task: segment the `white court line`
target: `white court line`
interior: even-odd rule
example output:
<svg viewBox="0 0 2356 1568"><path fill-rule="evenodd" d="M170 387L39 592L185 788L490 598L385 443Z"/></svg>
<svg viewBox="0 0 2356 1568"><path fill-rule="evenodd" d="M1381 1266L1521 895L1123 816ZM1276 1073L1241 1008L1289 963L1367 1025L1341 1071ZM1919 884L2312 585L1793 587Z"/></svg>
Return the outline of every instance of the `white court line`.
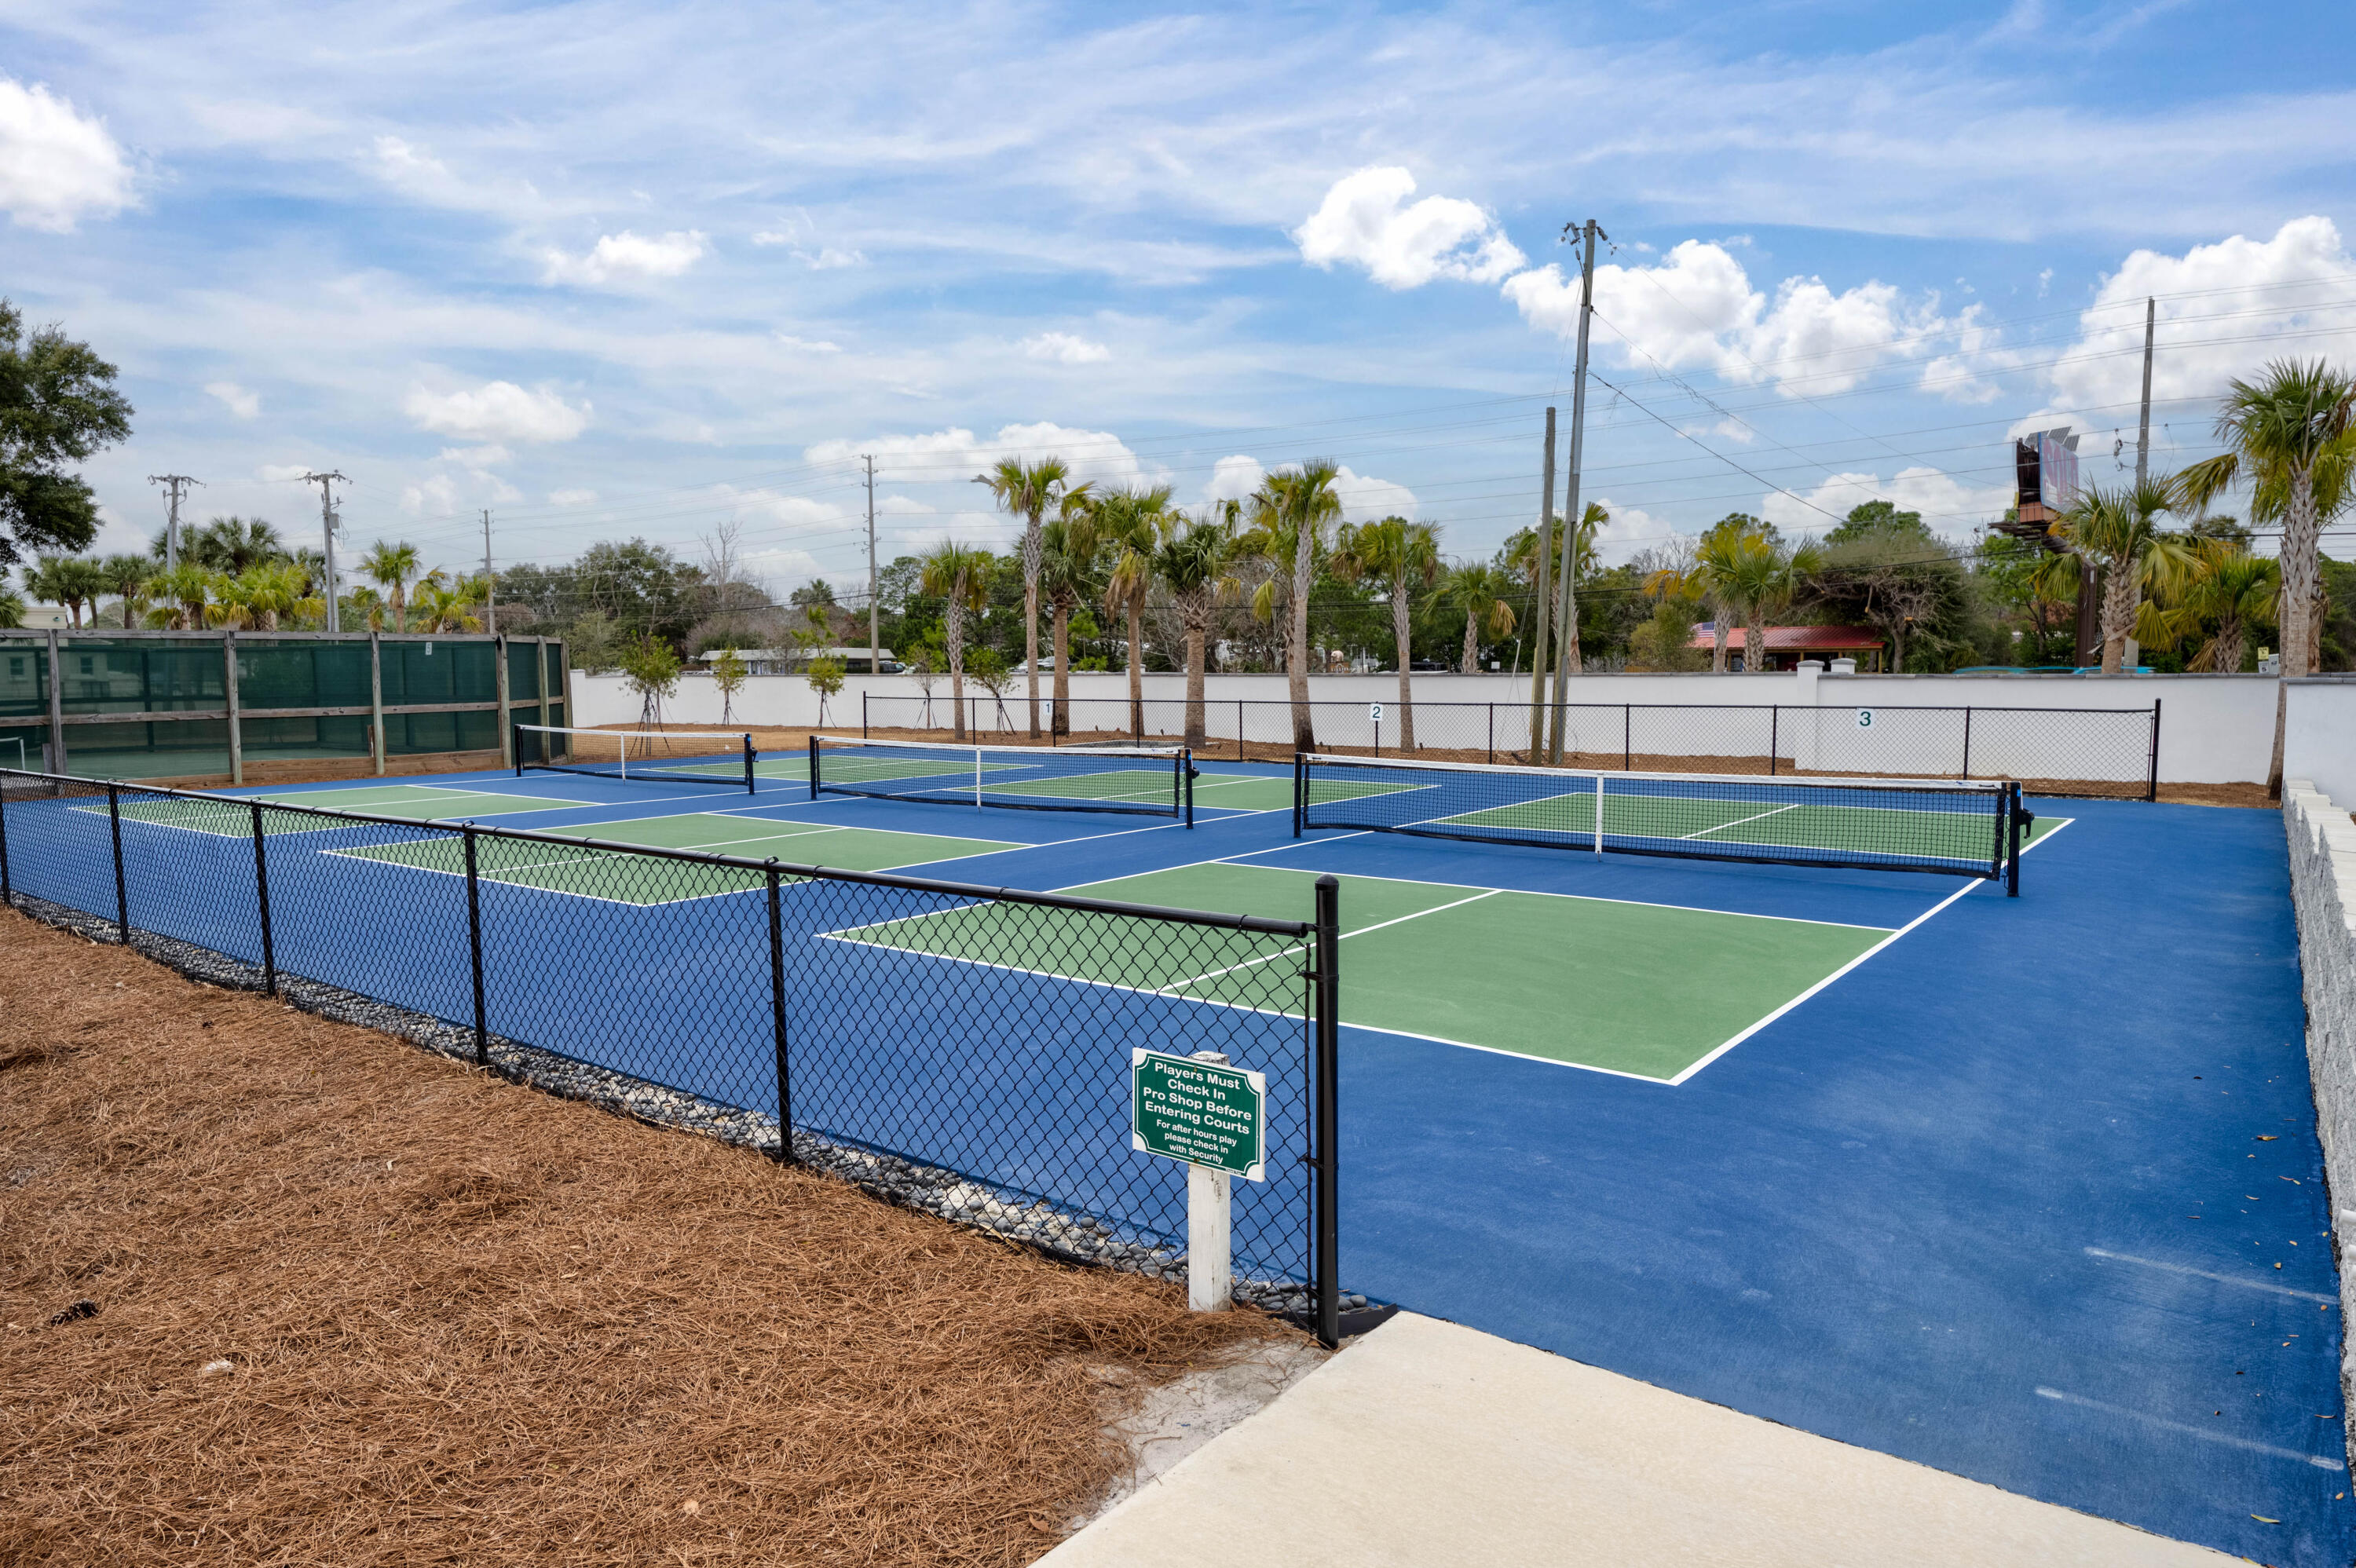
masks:
<svg viewBox="0 0 2356 1568"><path fill-rule="evenodd" d="M1795 808L1799 803L1792 802L1735 821L1719 825L1693 833L1680 836L1679 841L1690 840L1740 826ZM1607 826L1603 830L1608 837L1613 831Z"/></svg>
<svg viewBox="0 0 2356 1568"><path fill-rule="evenodd" d="M2125 1417L2143 1424L2247 1451L2297 1461L2327 1470L2340 1471L2347 1467L2344 1461L2211 1430L2062 1391L2039 1385L2034 1391L2037 1397L2066 1404Z"/></svg>
<svg viewBox="0 0 2356 1568"><path fill-rule="evenodd" d="M1414 912L1356 930L1340 933L1336 940L1344 940L1494 896L1502 890L1490 890L1450 903ZM1242 963L1229 965L1160 988L1163 990L1188 987L1205 981L1256 965L1290 954L1306 952L1305 946L1293 946Z"/></svg>
<svg viewBox="0 0 2356 1568"><path fill-rule="evenodd" d="M1702 1057L1668 1081L1674 1085L1680 1085L1729 1051L1837 981L1969 893L1992 883L1974 880L1871 947ZM2074 819L2065 819L2052 830L2023 848L2022 854L2051 838Z"/></svg>
<svg viewBox="0 0 2356 1568"><path fill-rule="evenodd" d="M2339 1305L2339 1298L2335 1296L2298 1289L2269 1281L2239 1277L2177 1264L2115 1253L2104 1249L2090 1246L2083 1249L2086 1255L2105 1260L2123 1262L2177 1274L2199 1277L2227 1285L2257 1290L2328 1305Z"/></svg>

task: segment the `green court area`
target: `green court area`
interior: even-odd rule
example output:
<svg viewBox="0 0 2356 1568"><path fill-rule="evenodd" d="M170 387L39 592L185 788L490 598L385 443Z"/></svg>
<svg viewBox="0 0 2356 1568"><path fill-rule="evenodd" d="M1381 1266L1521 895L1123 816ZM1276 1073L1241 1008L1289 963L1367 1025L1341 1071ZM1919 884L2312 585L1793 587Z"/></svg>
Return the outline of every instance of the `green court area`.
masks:
<svg viewBox="0 0 2356 1568"><path fill-rule="evenodd" d="M1343 876L1344 1023L1662 1081L1672 1081L1873 949L1892 933L1881 928L1464 886ZM1012 906L970 906L833 934L837 938L973 962L1003 962L1008 952L1044 955L1046 969L1076 978L1231 1003L1264 1003L1269 988L1254 968L1268 962L1266 939L1237 936L1231 961L1203 964L1198 947L1182 967L1142 930L1112 945L1076 945L1079 956L1017 927L1050 924L1053 913ZM1314 872L1215 861L1066 890L1096 898L1287 917L1311 904Z"/></svg>
<svg viewBox="0 0 2356 1568"><path fill-rule="evenodd" d="M214 801L175 798L123 800L119 808L123 818L225 836L249 836L252 830L250 800L421 821L477 819L525 812L579 809L584 802L442 786L409 784L374 784L346 788L305 791L279 795L220 797ZM332 830L343 825L331 820L283 812L264 812L263 831L270 836ZM103 802L78 808L105 813Z"/></svg>
<svg viewBox="0 0 2356 1568"><path fill-rule="evenodd" d="M894 870L1021 847L1002 842L701 813L571 826L551 831L564 837L860 870ZM631 904L655 905L741 891L765 885L762 874L724 867L614 853L584 845L576 849L546 842L483 837L477 844L478 875L487 880ZM422 870L464 875L464 845L453 837L336 850L344 856Z"/></svg>

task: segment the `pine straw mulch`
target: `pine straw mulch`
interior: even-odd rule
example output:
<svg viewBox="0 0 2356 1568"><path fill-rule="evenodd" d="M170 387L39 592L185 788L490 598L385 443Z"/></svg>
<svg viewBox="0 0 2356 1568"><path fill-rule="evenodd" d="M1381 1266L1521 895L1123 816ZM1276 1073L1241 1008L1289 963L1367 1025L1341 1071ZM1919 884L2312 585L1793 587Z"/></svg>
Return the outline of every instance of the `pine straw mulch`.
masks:
<svg viewBox="0 0 2356 1568"><path fill-rule="evenodd" d="M1254 1314L1191 1315L1172 1285L1051 1262L755 1156L532 1093L379 1034L189 982L141 958L0 911L0 1562L14 1563L601 1563L1023 1564L1038 1556L1128 1461L1102 1424L1121 1399L1280 1328Z"/></svg>

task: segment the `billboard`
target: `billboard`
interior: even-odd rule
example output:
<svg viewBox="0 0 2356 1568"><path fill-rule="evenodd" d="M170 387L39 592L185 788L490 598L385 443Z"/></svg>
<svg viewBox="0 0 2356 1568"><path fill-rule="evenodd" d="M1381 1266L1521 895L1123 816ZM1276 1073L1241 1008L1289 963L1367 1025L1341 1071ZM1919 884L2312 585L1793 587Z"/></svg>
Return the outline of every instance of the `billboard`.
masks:
<svg viewBox="0 0 2356 1568"><path fill-rule="evenodd" d="M2023 508L2040 505L2056 515L2073 505L2079 491L2077 448L2079 436L2066 426L2033 433L2016 440L2016 464L2019 505Z"/></svg>

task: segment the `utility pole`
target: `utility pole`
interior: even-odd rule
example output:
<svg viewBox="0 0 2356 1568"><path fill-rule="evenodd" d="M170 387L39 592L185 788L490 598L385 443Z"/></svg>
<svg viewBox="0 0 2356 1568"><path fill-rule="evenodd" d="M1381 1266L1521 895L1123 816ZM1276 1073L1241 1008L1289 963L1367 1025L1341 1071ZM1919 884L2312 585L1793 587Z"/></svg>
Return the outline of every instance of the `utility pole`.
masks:
<svg viewBox="0 0 2356 1568"><path fill-rule="evenodd" d="M147 480L152 484L159 484L166 486L167 501L167 526L165 558L167 571L175 570L177 564L177 517L184 486L198 486L201 483L185 475L150 475Z"/></svg>
<svg viewBox="0 0 2356 1568"><path fill-rule="evenodd" d="M337 470L326 473L307 472L301 477L304 483L316 483L321 485L325 567L325 593L327 630L331 635L340 633L335 542L338 521L332 496L332 482L350 482Z"/></svg>
<svg viewBox="0 0 2356 1568"><path fill-rule="evenodd" d="M2136 476L2138 487L2147 479L2148 433L2154 356L2154 333L2157 298L2147 297L2147 307L2146 337L2144 350Z"/></svg>
<svg viewBox="0 0 2356 1568"><path fill-rule="evenodd" d="M1559 765L1563 760L1567 680L1580 659L1576 617L1575 578L1575 547L1582 505L1580 496L1585 383L1587 376L1596 251L1599 240L1609 239L1591 218L1581 226L1581 304L1579 316L1572 418L1569 453L1564 534L1559 571L1561 602L1558 633L1561 647L1556 662L1553 693L1555 715L1548 752L1549 763Z"/></svg>
<svg viewBox="0 0 2356 1568"><path fill-rule="evenodd" d="M869 674L871 677L880 675L880 631L879 579L877 566L874 501L874 458L871 455L863 455L867 497L867 527L870 571L868 592L870 602L870 656Z"/></svg>
<svg viewBox="0 0 2356 1568"><path fill-rule="evenodd" d="M1545 699L1547 663L1550 647L1547 628L1552 599L1550 535L1556 457L1557 410L1550 406L1545 411L1541 500L1535 544L1536 568L1535 623L1531 635L1533 653L1529 745L1529 762L1537 763L1546 743Z"/></svg>
<svg viewBox="0 0 2356 1568"><path fill-rule="evenodd" d="M485 632L496 635L496 618L495 582L492 560L490 511L487 508L481 510L484 537L484 573L486 599Z"/></svg>

